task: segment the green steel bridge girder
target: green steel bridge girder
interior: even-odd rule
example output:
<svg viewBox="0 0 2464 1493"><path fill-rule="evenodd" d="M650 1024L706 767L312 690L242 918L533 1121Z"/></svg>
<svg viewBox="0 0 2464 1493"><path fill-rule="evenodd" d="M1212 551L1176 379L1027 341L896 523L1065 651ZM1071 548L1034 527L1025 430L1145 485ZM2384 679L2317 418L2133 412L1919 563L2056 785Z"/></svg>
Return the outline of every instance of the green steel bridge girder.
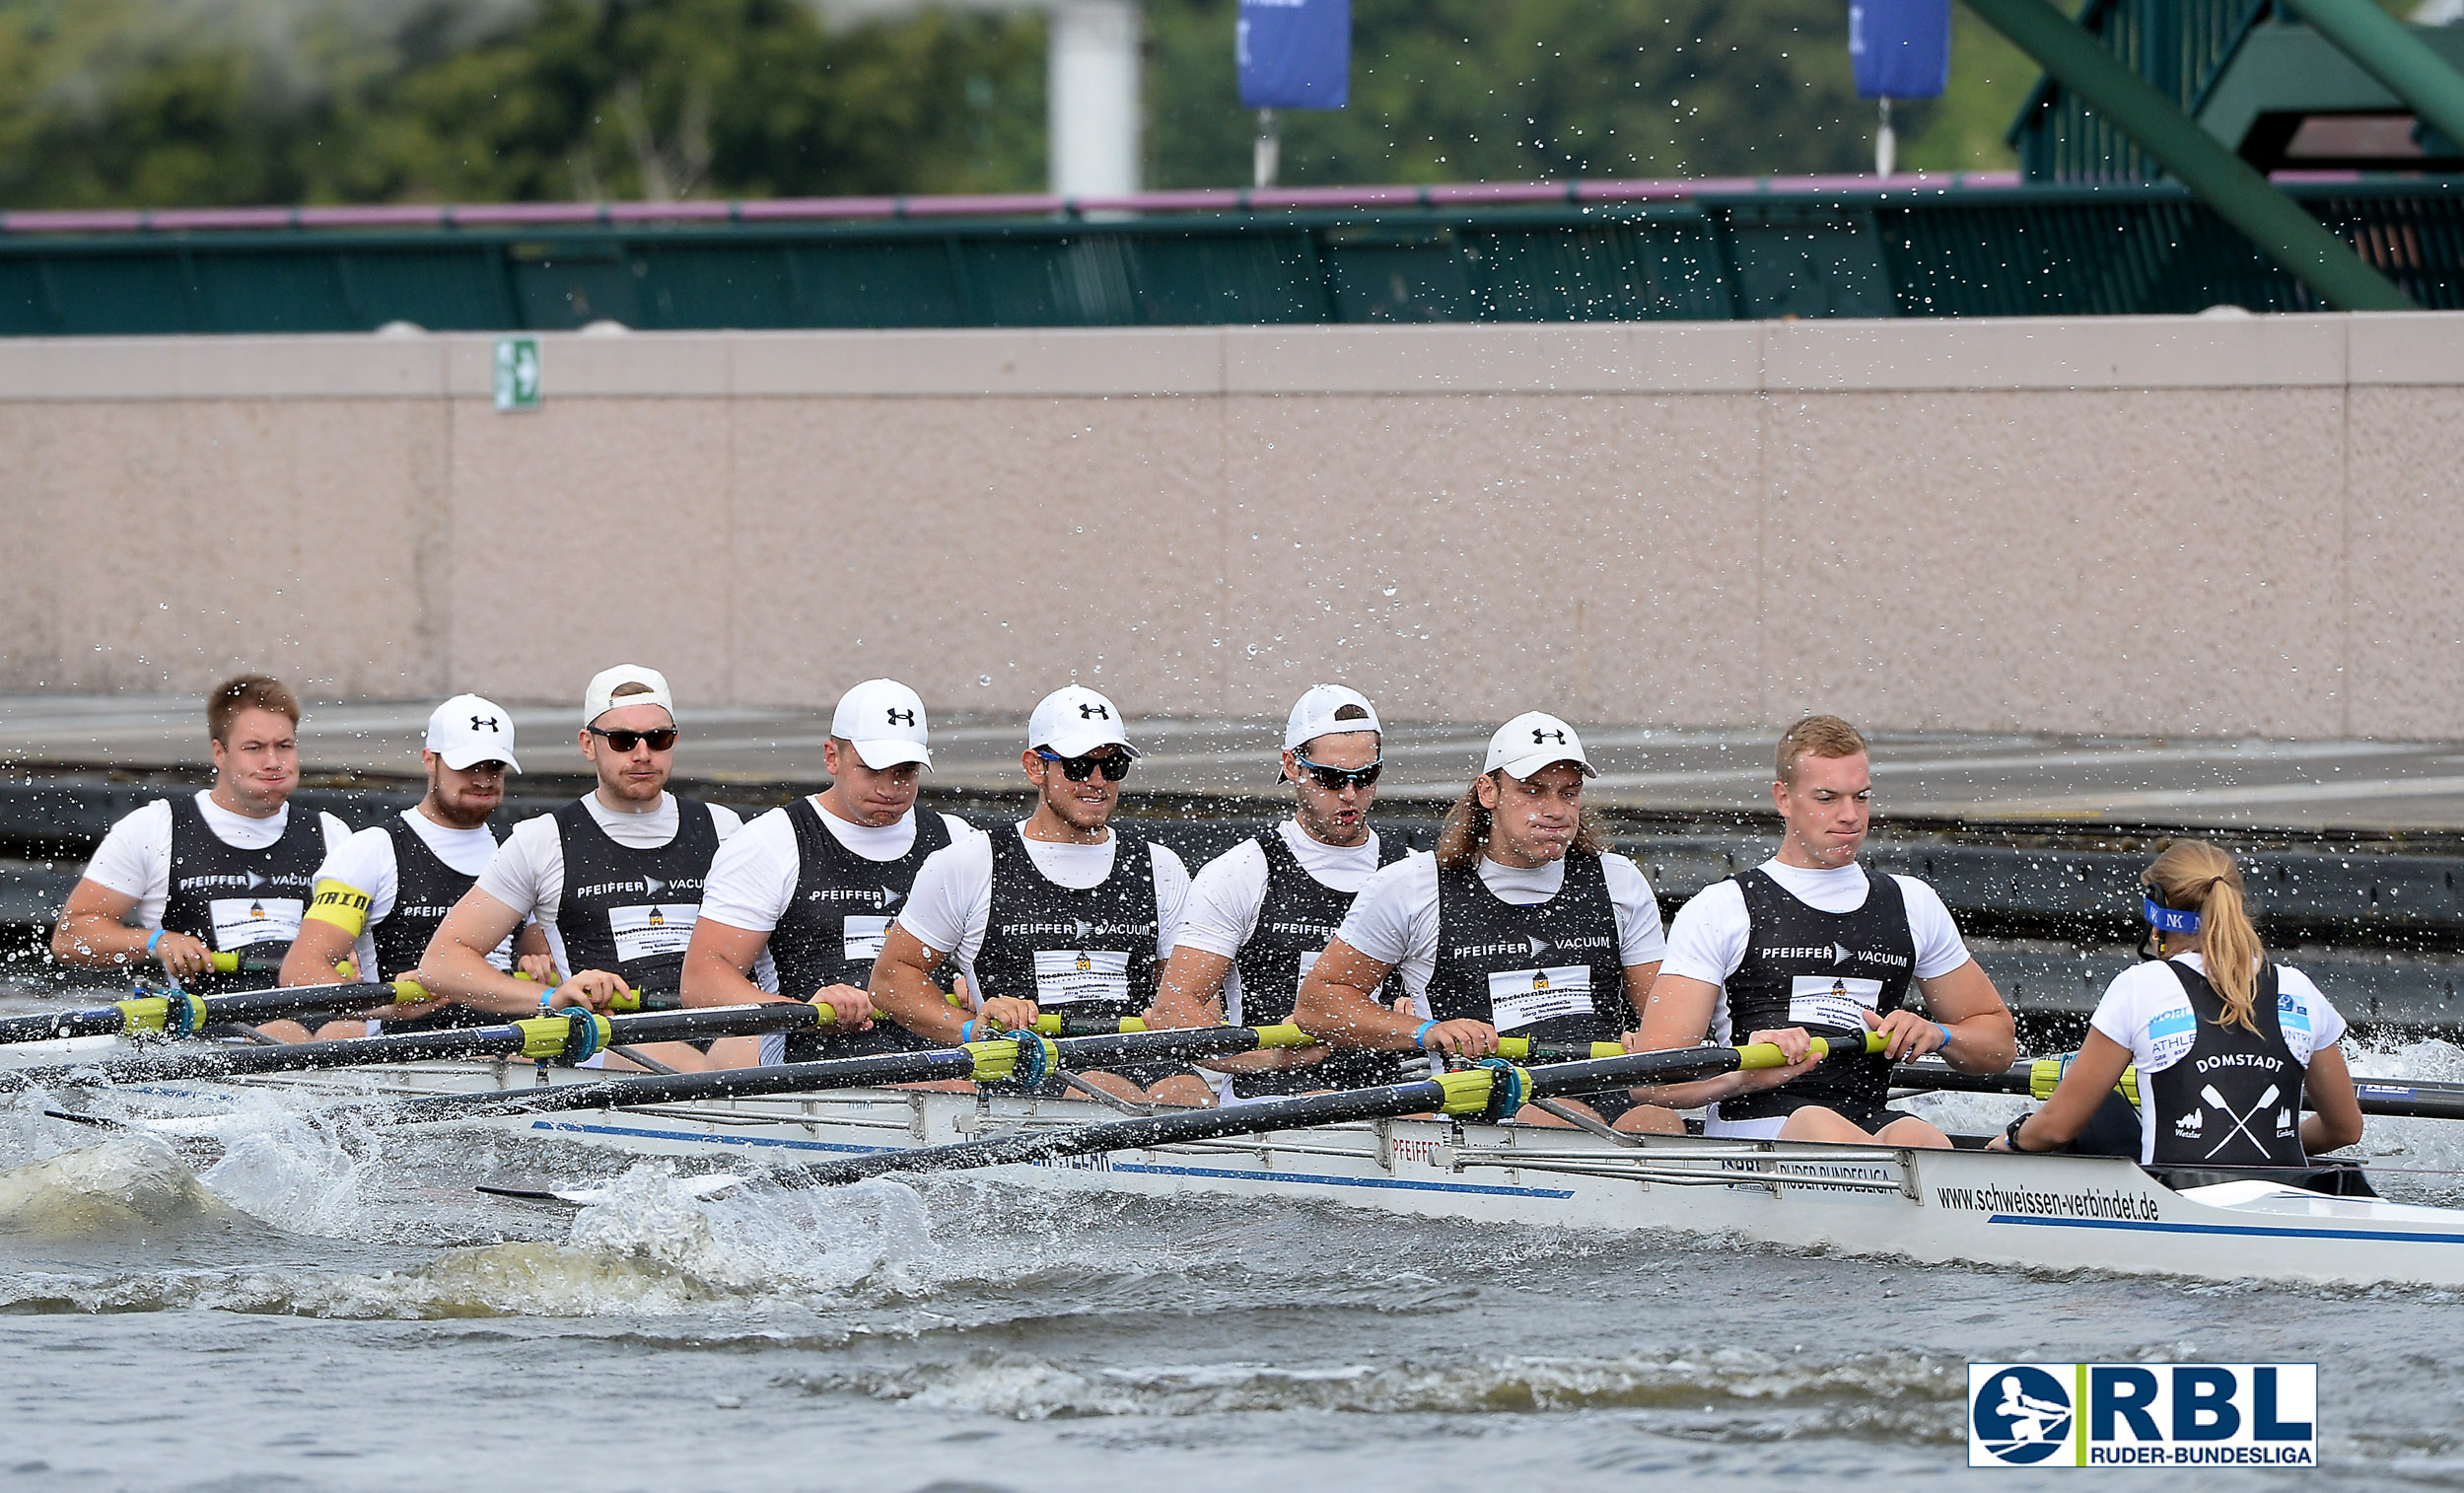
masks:
<svg viewBox="0 0 2464 1493"><path fill-rule="evenodd" d="M2305 284L2331 308L2342 311L2402 311L2419 309L2406 295L2248 164L2222 146L2175 104L2126 67L2094 37L2043 0L1964 0L1973 12L2036 60L2050 76L2111 121L2268 256Z"/></svg>
<svg viewBox="0 0 2464 1493"><path fill-rule="evenodd" d="M2421 118L2451 140L2464 144L2464 76L2371 0L2284 0L2323 36L2377 80Z"/></svg>

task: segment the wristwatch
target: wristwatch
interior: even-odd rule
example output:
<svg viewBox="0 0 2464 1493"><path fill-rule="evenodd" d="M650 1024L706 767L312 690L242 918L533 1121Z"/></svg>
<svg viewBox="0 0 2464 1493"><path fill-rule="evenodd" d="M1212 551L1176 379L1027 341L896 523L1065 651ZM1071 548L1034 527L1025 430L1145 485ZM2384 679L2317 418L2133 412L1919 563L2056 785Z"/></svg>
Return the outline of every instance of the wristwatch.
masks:
<svg viewBox="0 0 2464 1493"><path fill-rule="evenodd" d="M2024 1111L2009 1122L2004 1133L2006 1146L2010 1151L2028 1154L2019 1142L2019 1132L2028 1119L2033 1115L2034 1111Z"/></svg>

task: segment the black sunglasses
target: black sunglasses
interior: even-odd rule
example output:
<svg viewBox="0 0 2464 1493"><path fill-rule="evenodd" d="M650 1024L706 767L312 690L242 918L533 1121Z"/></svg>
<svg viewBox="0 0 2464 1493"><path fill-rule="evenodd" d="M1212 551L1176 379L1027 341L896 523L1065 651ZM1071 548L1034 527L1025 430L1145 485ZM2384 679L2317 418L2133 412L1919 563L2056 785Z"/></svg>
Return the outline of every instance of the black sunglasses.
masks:
<svg viewBox="0 0 2464 1493"><path fill-rule="evenodd" d="M586 728L590 734L601 738L618 753L629 753L639 745L647 743L653 751L668 751L677 743L678 731L673 727L643 731L601 729L594 725Z"/></svg>
<svg viewBox="0 0 2464 1493"><path fill-rule="evenodd" d="M1330 791L1339 791L1349 788L1368 788L1378 780L1382 765L1381 758L1356 770L1319 764L1296 752L1295 760L1320 788Z"/></svg>
<svg viewBox="0 0 2464 1493"><path fill-rule="evenodd" d="M1111 782L1123 781L1130 769L1132 759L1126 753L1114 752L1102 756L1087 755L1065 758L1048 748L1036 747L1036 754L1045 761L1059 764L1066 778L1074 782L1085 782L1099 768L1104 779Z"/></svg>

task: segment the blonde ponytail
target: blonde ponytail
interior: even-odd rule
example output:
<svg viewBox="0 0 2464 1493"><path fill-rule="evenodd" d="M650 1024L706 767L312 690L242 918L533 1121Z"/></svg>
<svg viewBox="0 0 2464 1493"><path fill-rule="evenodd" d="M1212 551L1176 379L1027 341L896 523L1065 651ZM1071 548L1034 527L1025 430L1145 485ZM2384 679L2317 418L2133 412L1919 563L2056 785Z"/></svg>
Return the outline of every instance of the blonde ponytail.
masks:
<svg viewBox="0 0 2464 1493"><path fill-rule="evenodd" d="M2246 909L2241 876L2231 856L2205 841L2185 840L2168 845L2141 878L2157 903L2176 910L2197 912L2201 921L2196 941L2210 984L2219 994L2224 1008L2220 1025L2237 1025L2256 1033L2253 1016L2257 971L2265 958L2264 946Z"/></svg>

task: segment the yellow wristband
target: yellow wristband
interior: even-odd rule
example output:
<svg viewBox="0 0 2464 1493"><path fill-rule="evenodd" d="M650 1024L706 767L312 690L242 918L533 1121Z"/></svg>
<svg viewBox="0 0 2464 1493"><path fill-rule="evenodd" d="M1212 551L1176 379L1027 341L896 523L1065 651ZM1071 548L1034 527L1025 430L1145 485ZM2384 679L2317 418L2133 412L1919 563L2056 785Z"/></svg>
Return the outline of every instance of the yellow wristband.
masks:
<svg viewBox="0 0 2464 1493"><path fill-rule="evenodd" d="M305 914L306 918L323 921L342 930L354 940L365 930L371 899L369 894L335 880L325 879L316 883L310 907Z"/></svg>

